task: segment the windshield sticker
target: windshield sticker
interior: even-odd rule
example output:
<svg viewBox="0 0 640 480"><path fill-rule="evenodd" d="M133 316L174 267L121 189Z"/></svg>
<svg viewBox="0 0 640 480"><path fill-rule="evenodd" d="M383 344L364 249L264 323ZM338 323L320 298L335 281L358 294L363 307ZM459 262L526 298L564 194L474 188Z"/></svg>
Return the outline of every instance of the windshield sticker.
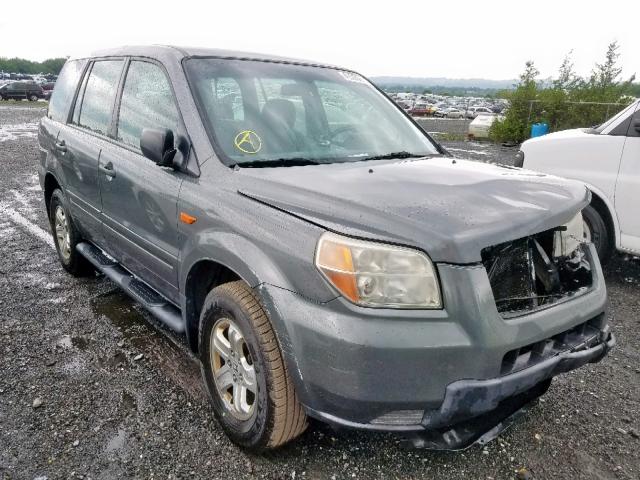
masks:
<svg viewBox="0 0 640 480"><path fill-rule="evenodd" d="M249 154L256 154L261 150L262 144L261 138L257 134L257 133L251 130L244 130L237 134L234 140L234 144L237 149L244 153Z"/></svg>
<svg viewBox="0 0 640 480"><path fill-rule="evenodd" d="M353 72L345 71L340 71L341 76L346 80L352 82L361 83L366 84L367 82L363 77Z"/></svg>

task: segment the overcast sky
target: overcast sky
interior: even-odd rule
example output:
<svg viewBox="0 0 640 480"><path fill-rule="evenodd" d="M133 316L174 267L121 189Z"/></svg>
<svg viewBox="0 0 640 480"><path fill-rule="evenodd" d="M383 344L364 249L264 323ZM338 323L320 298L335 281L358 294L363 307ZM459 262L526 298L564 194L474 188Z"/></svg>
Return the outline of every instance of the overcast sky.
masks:
<svg viewBox="0 0 640 480"><path fill-rule="evenodd" d="M625 76L640 72L640 0L583 1L567 0L404 1L290 0L199 0L156 1L147 2L112 0L102 1L30 0L23 1L4 1L0 21L0 56L17 56L37 60L53 57L82 55L98 48L129 44L166 44L204 46L252 51L311 59L353 68L368 76L385 75L436 77L506 79L518 77L527 59L533 59L544 77L554 75L565 54L572 50L577 73L587 75L596 61L602 61L608 42L619 40Z"/></svg>

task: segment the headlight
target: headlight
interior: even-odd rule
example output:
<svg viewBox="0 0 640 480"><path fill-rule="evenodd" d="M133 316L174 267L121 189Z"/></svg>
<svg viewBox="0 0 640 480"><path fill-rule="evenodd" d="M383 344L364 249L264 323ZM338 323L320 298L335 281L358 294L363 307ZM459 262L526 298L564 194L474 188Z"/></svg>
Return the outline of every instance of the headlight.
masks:
<svg viewBox="0 0 640 480"><path fill-rule="evenodd" d="M377 307L435 309L443 307L434 266L429 258L423 253L412 249L366 241L357 240L331 233L324 233L320 239L317 247L315 262L317 268L336 289L346 298L359 305Z"/></svg>
<svg viewBox="0 0 640 480"><path fill-rule="evenodd" d="M519 150L516 154L515 157L514 166L522 168L524 164L525 155L523 151Z"/></svg>
<svg viewBox="0 0 640 480"><path fill-rule="evenodd" d="M562 230L555 232L553 255L555 257L570 257L576 249L584 242L584 226L582 213L580 212L574 216L573 219L563 226Z"/></svg>

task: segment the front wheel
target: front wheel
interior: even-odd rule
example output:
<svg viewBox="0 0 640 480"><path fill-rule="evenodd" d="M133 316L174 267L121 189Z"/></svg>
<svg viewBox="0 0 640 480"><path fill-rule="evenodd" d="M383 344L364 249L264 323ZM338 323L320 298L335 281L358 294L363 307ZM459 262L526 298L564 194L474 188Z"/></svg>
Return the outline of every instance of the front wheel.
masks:
<svg viewBox="0 0 640 480"><path fill-rule="evenodd" d="M582 213L583 217L583 221L584 237L585 241L593 243L597 251L599 259L602 264L606 263L609 259L612 252L611 237L605 221L600 213L590 205L583 209Z"/></svg>
<svg viewBox="0 0 640 480"><path fill-rule="evenodd" d="M33 102L38 100L38 96L36 95L33 95L29 96L28 100L32 102Z"/></svg>
<svg viewBox="0 0 640 480"><path fill-rule="evenodd" d="M244 281L234 281L216 287L206 297L200 318L199 351L203 377L216 417L231 440L244 447L256 450L276 448L299 436L307 426L306 415L298 400L272 326L256 295Z"/></svg>

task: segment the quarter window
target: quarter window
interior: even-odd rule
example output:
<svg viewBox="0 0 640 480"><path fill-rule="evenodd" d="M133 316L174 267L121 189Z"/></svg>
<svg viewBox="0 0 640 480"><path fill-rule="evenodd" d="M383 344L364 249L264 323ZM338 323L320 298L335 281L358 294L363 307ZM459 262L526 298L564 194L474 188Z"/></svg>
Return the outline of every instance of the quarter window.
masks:
<svg viewBox="0 0 640 480"><path fill-rule="evenodd" d="M106 60L95 62L88 79L83 96L77 123L81 126L100 134L107 135L110 127L113 106L123 62L122 60Z"/></svg>
<svg viewBox="0 0 640 480"><path fill-rule="evenodd" d="M141 133L144 128L162 129L166 128L176 132L178 125L178 112L169 82L163 71L159 66L152 63L140 61L132 61L127 73L120 106L117 135L116 139L139 150Z"/></svg>

